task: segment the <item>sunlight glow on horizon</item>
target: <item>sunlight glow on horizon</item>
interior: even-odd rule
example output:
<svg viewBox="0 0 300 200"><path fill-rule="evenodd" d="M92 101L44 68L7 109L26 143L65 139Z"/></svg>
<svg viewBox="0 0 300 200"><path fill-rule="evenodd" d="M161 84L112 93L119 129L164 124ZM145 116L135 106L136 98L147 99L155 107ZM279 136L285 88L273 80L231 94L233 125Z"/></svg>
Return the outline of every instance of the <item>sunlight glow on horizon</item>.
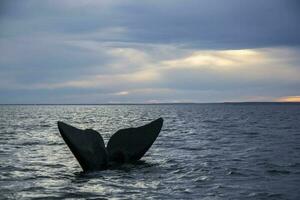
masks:
<svg viewBox="0 0 300 200"><path fill-rule="evenodd" d="M276 100L276 101L281 102L300 102L300 96L285 96L287 97L282 97Z"/></svg>

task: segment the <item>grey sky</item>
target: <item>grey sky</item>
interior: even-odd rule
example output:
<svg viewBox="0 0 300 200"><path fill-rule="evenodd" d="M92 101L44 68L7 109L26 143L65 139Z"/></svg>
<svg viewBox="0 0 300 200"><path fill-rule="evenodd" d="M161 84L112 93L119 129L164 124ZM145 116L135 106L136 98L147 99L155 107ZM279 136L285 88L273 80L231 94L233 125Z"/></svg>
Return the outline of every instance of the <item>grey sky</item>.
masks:
<svg viewBox="0 0 300 200"><path fill-rule="evenodd" d="M21 1L1 0L0 8L0 103L112 103L179 102L265 101L275 101L290 96L300 96L300 25L300 3L296 0L232 0L222 1L216 0L192 1L164 0L140 1L118 0L87 1L71 0L49 1L27 0Z"/></svg>

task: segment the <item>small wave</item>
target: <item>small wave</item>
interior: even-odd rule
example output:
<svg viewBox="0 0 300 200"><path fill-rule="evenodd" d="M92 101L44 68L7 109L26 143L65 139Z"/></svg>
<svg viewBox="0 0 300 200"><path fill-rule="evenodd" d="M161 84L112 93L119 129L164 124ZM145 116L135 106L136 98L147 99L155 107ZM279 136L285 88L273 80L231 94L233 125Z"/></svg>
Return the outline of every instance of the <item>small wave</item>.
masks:
<svg viewBox="0 0 300 200"><path fill-rule="evenodd" d="M203 120L202 122L206 123L210 123L215 124L220 122L213 120Z"/></svg>
<svg viewBox="0 0 300 200"><path fill-rule="evenodd" d="M47 124L43 124L41 125L40 126L40 127L45 128L52 127L52 125Z"/></svg>
<svg viewBox="0 0 300 200"><path fill-rule="evenodd" d="M32 191L36 190L36 191L40 190L44 190L47 188L39 186L36 186L32 187L24 188L23 191Z"/></svg>
<svg viewBox="0 0 300 200"><path fill-rule="evenodd" d="M49 146L58 146L63 145L66 143L62 142L50 142L46 144Z"/></svg>
<svg viewBox="0 0 300 200"><path fill-rule="evenodd" d="M282 199L283 197L283 195L278 193L274 193L262 192L255 192L251 193L247 196L253 198L253 197L257 198L261 198L265 199L266 197L266 199L273 198L277 198Z"/></svg>
<svg viewBox="0 0 300 200"><path fill-rule="evenodd" d="M267 170L267 172L271 174L275 175L279 174L277 175L282 174L290 174L291 172L287 170L282 170L274 169L270 169L272 170Z"/></svg>
<svg viewBox="0 0 300 200"><path fill-rule="evenodd" d="M290 166L288 167L296 168L300 167L300 163L293 163L288 165Z"/></svg>
<svg viewBox="0 0 300 200"><path fill-rule="evenodd" d="M247 135L253 136L254 135L259 135L261 133L257 132L242 132L242 134Z"/></svg>
<svg viewBox="0 0 300 200"><path fill-rule="evenodd" d="M62 164L49 164L45 163L47 164L41 164L45 167L54 168L61 168L66 166Z"/></svg>
<svg viewBox="0 0 300 200"><path fill-rule="evenodd" d="M285 130L292 130L294 128L291 126L283 126L285 127L280 127L280 129Z"/></svg>
<svg viewBox="0 0 300 200"><path fill-rule="evenodd" d="M30 141L32 142L23 142L19 144L16 144L22 146L28 146L39 145L43 144L39 141L34 142L36 141L34 141Z"/></svg>
<svg viewBox="0 0 300 200"><path fill-rule="evenodd" d="M207 176L200 176L202 177L198 177L194 179L194 182L204 182L209 180L211 179Z"/></svg>
<svg viewBox="0 0 300 200"><path fill-rule="evenodd" d="M234 176L248 176L245 174L240 172L234 171L230 171L225 175Z"/></svg>
<svg viewBox="0 0 300 200"><path fill-rule="evenodd" d="M203 150L203 148L201 147L182 147L179 149L183 150L192 151L196 151Z"/></svg>

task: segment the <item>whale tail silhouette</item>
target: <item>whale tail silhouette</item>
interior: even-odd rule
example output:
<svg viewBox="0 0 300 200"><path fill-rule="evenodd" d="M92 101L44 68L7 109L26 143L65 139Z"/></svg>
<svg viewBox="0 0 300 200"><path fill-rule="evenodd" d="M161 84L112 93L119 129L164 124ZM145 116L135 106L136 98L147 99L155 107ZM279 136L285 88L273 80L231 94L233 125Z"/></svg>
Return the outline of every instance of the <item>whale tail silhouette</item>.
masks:
<svg viewBox="0 0 300 200"><path fill-rule="evenodd" d="M109 140L106 149L102 136L97 131L90 129L81 130L58 120L58 128L61 135L65 142L66 143L84 171L102 170L108 168L108 166L118 163L134 162L140 159L148 150L152 145L158 136L163 124L163 119L161 118L155 120L150 123L140 127L123 129L117 131Z"/></svg>
<svg viewBox="0 0 300 200"><path fill-rule="evenodd" d="M97 132L91 129L81 130L62 122L58 122L58 128L62 137L66 143L84 171L99 170L107 168L108 162L107 152L104 143L102 136Z"/></svg>

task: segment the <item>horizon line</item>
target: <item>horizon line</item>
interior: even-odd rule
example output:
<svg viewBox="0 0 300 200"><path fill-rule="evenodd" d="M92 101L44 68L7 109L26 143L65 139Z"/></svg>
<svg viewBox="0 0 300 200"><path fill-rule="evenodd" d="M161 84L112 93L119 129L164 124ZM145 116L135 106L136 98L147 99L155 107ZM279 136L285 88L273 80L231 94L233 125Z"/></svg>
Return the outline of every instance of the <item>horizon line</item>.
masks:
<svg viewBox="0 0 300 200"><path fill-rule="evenodd" d="M236 101L232 102L168 102L162 103L164 102L158 103L0 103L0 106L7 105L169 105L188 104L300 104L300 102L288 102L270 101Z"/></svg>

